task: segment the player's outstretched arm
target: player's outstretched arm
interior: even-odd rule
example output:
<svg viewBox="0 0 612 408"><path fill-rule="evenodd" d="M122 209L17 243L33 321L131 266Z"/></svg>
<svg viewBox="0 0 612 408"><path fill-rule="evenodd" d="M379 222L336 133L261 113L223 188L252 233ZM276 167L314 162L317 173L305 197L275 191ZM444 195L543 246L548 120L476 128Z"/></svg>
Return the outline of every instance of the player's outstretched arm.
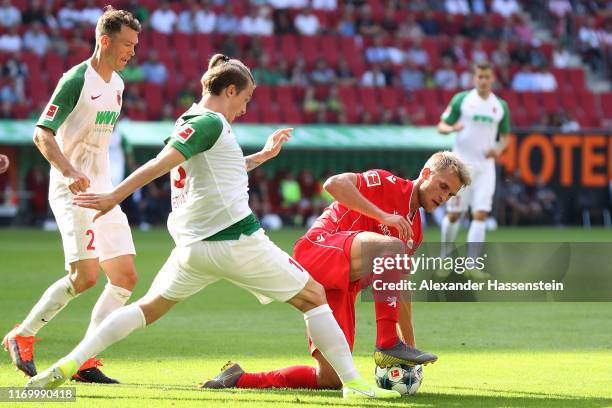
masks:
<svg viewBox="0 0 612 408"><path fill-rule="evenodd" d="M448 124L442 120L438 123L437 128L438 132L445 135L454 132L459 131L463 129L463 126L461 122L457 122L453 125Z"/></svg>
<svg viewBox="0 0 612 408"><path fill-rule="evenodd" d="M290 139L293 128L282 128L284 129L279 129L269 136L263 149L259 152L245 157L246 170L248 171L252 170L265 162L278 155L282 147L282 145Z"/></svg>
<svg viewBox="0 0 612 408"><path fill-rule="evenodd" d="M33 141L39 150L51 165L55 167L68 181L68 187L73 194L86 191L89 186L90 182L87 176L81 172L75 169L66 157L62 152L57 143L53 131L44 127L36 126L33 137Z"/></svg>
<svg viewBox="0 0 612 408"><path fill-rule="evenodd" d="M118 204L135 191L155 179L167 173L173 168L183 163L186 159L181 152L168 145L153 159L152 159L139 168L116 187L112 192L105 194L91 194L85 193L75 196L73 200L73 204L86 208L96 209L100 212L95 215L94 220L111 210L114 206Z"/></svg>
<svg viewBox="0 0 612 408"><path fill-rule="evenodd" d="M378 221L383 224L397 229L401 240L408 241L412 235L412 230L410 225L406 219L399 215L390 214L382 210L377 206L361 194L357 187L357 175L353 173L343 173L331 177L325 181L323 188L331 194L336 200L349 208Z"/></svg>

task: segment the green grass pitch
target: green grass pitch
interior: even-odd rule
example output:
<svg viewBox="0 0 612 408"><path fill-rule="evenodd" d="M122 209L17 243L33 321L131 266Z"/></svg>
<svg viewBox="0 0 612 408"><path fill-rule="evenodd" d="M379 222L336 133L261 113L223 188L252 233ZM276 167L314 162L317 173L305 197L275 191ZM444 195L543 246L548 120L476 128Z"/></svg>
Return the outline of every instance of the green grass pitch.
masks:
<svg viewBox="0 0 612 408"><path fill-rule="evenodd" d="M421 348L437 353L441 358L436 364L426 367L423 385L417 395L389 403L367 402L352 406L479 407L612 407L612 303L415 303L414 308L417 342ZM105 373L122 381L120 386L77 385L77 403L58 403L33 404L22 406L103 407L162 407L225 406L240 407L339 406L348 405L337 391L253 390L203 391L195 388L196 383L215 375L226 360L237 360L249 371L267 370L295 364L311 364L301 314L285 304L260 305L250 294L225 283L218 283L179 305L160 321L134 334L103 353ZM59 233L6 229L0 231L0 330L4 333L25 315L47 286L61 276L63 263ZM82 337L88 325L90 311L104 283L102 278L97 286L74 301L37 336L43 339L36 346L36 363L40 371L72 349ZM133 299L142 296L172 248L172 241L165 230L155 230L145 233L133 232L138 253L137 264L140 277ZM489 239L500 241L612 241L612 233L601 229L523 229L500 229L489 234ZM357 335L354 355L359 371L373 381L374 312L372 304L359 303L357 307ZM0 386L23 386L27 380L12 367L7 352L0 359ZM301 230L288 230L269 234L277 244L289 251ZM438 240L438 231L430 229L425 232L426 241Z"/></svg>

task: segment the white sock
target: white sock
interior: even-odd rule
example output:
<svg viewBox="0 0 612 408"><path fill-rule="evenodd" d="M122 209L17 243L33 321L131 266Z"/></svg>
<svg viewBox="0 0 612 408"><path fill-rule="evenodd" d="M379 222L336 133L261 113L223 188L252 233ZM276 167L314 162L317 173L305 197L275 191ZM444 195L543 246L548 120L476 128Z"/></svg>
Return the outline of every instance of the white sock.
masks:
<svg viewBox="0 0 612 408"><path fill-rule="evenodd" d="M110 346L126 337L135 330L146 326L146 322L145 317L140 307L135 302L127 306L122 307L112 313L98 325L96 329L89 333L66 358L75 359L79 367L91 357L98 354Z"/></svg>
<svg viewBox="0 0 612 408"><path fill-rule="evenodd" d="M324 304L308 311L304 315L308 333L313 342L317 348L334 369L343 384L360 376L354 364L353 358L348 344L344 335L333 316L328 304Z"/></svg>
<svg viewBox="0 0 612 408"><path fill-rule="evenodd" d="M23 336L35 336L39 330L57 315L67 304L71 300L78 296L68 275L66 275L51 285L44 293L18 328L16 334Z"/></svg>
<svg viewBox="0 0 612 408"><path fill-rule="evenodd" d="M486 228L486 221L472 220L468 233L467 239L468 243L468 257L476 258L480 255L482 244L485 240Z"/></svg>
<svg viewBox="0 0 612 408"><path fill-rule="evenodd" d="M108 281L102 293L98 299L92 311L90 324L86 333L86 337L111 313L116 310L125 305L131 295L131 291L121 287L112 284Z"/></svg>
<svg viewBox="0 0 612 408"><path fill-rule="evenodd" d="M442 221L441 228L441 257L443 258L449 255L453 248L460 226L459 220L451 223L447 215Z"/></svg>

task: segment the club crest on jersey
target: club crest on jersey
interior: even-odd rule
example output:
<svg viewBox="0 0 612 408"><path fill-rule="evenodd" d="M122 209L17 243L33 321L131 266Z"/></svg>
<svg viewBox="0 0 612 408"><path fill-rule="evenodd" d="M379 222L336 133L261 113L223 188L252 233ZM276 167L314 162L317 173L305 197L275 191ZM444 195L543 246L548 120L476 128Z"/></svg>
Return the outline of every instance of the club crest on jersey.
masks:
<svg viewBox="0 0 612 408"><path fill-rule="evenodd" d="M54 119L59 108L58 105L53 104L49 104L49 105L45 114L45 119L48 120L52 120Z"/></svg>
<svg viewBox="0 0 612 408"><path fill-rule="evenodd" d="M367 186L372 187L381 185L381 181L380 176L377 171L369 171L364 174Z"/></svg>
<svg viewBox="0 0 612 408"><path fill-rule="evenodd" d="M395 184L397 179L396 176L392 175L390 175L386 177L387 180L393 184Z"/></svg>
<svg viewBox="0 0 612 408"><path fill-rule="evenodd" d="M195 132L195 130L190 125L186 125L177 132L178 139L181 143L185 143Z"/></svg>

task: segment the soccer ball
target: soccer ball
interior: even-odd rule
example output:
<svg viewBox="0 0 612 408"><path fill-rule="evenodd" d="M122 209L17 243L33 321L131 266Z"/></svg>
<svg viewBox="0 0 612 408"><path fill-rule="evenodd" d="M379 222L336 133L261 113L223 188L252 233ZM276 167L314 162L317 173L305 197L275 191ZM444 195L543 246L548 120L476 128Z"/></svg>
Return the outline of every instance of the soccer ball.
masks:
<svg viewBox="0 0 612 408"><path fill-rule="evenodd" d="M384 368L377 367L376 365L375 374L377 384L380 388L397 391L402 395L414 395L420 387L423 377L423 368L420 364L413 367L398 364Z"/></svg>

